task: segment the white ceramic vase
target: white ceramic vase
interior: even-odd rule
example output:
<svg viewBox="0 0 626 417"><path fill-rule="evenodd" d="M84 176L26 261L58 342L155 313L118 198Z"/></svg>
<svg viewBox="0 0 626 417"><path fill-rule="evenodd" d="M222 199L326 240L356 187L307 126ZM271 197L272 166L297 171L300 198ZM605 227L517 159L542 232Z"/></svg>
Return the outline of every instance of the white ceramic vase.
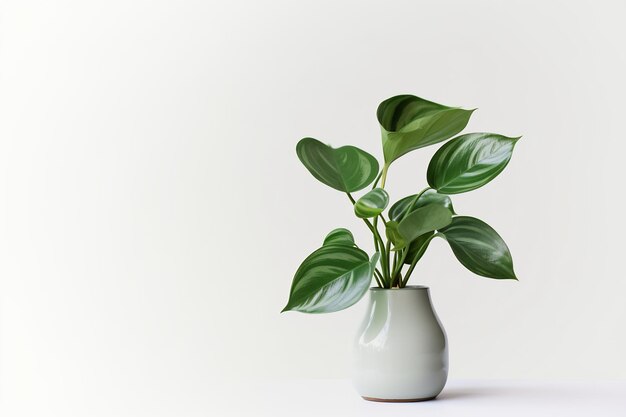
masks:
<svg viewBox="0 0 626 417"><path fill-rule="evenodd" d="M418 286L408 286L402 289L388 289L372 288L369 292L369 306L364 320L356 336L354 347L353 383L359 394L366 400L394 402L407 402L434 399L442 390L447 380L448 368L448 351L446 334L433 308L428 287Z"/></svg>

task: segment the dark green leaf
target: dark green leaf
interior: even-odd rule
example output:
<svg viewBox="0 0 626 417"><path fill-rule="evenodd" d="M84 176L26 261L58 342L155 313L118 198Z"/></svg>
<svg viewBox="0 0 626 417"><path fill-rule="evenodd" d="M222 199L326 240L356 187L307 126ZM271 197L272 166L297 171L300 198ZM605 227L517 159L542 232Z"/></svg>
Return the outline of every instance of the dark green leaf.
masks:
<svg viewBox="0 0 626 417"><path fill-rule="evenodd" d="M387 206L389 202L389 195L383 188L375 188L359 198L354 206L354 210L357 217L362 218L368 218L375 217L383 212L383 211Z"/></svg>
<svg viewBox="0 0 626 417"><path fill-rule="evenodd" d="M394 246L393 250L395 251L403 249L406 245L407 242L399 230L399 224L394 221L388 221L386 224L386 231L385 229L387 239L392 242Z"/></svg>
<svg viewBox="0 0 626 417"><path fill-rule="evenodd" d="M335 244L336 245L352 246L351 247L355 246L354 238L352 234L348 229L342 228L337 228L328 233L323 242L323 246L331 245Z"/></svg>
<svg viewBox="0 0 626 417"><path fill-rule="evenodd" d="M368 153L358 148L351 146L345 146L335 149L313 138L304 138L298 142L296 149L298 157L313 176L323 183L339 191L350 192L361 190L374 181L379 171L379 165L376 159Z"/></svg>
<svg viewBox="0 0 626 417"><path fill-rule="evenodd" d="M430 204L415 210L404 218L399 224L399 231L406 242L411 242L425 233L440 229L450 224L452 217L450 210L445 207L438 204Z"/></svg>
<svg viewBox="0 0 626 417"><path fill-rule="evenodd" d="M467 110L445 106L410 95L399 95L383 101L379 106L377 112L378 120L381 126L385 165L388 165L397 158L413 150L437 143L450 138L464 129L468 122L473 110Z"/></svg>
<svg viewBox="0 0 626 417"><path fill-rule="evenodd" d="M423 255L430 241L431 236L436 232L432 231L419 236L410 244L407 255L404 262L406 264L410 264L417 255L417 262ZM427 246L422 249L425 244Z"/></svg>
<svg viewBox="0 0 626 417"><path fill-rule="evenodd" d="M428 167L427 176L429 185L440 193L449 194L455 194L469 191L479 188L494 179L507 165L511 157L515 144L519 138L511 138L496 134L488 133L473 133L460 136L450 141L441 147L432 158Z"/></svg>
<svg viewBox="0 0 626 417"><path fill-rule="evenodd" d="M353 247L356 246L354 240L353 234L349 230L345 228L337 228L329 232L325 238L322 246L333 245L338 245L349 246Z"/></svg>
<svg viewBox="0 0 626 417"><path fill-rule="evenodd" d="M365 252L359 249L343 245L326 245L315 251L305 259L295 274L291 288L289 300L283 311L293 310L308 313L325 313L337 311L347 308L360 300L367 291L370 285L374 269L379 256L377 252L371 261Z"/></svg>
<svg viewBox="0 0 626 417"><path fill-rule="evenodd" d="M467 216L454 217L450 225L439 231L445 236L458 260L468 269L474 273L481 276L498 279L517 279L514 272L512 257L507 245L494 229L479 219Z"/></svg>
<svg viewBox="0 0 626 417"><path fill-rule="evenodd" d="M438 204L448 209L452 214L456 214L453 208L452 202L449 196L437 193L435 190L427 190L420 196L413 206L412 211L430 204ZM417 194L415 194L404 198L395 203L389 210L389 216L391 220L400 221L404 216L408 208L413 202Z"/></svg>

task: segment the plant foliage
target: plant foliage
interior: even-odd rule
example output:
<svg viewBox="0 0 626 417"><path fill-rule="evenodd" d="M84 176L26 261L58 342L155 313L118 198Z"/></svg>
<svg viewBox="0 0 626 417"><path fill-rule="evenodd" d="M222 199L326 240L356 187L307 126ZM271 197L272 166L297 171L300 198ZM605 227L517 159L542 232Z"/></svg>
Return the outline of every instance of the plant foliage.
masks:
<svg viewBox="0 0 626 417"><path fill-rule="evenodd" d="M433 239L439 236L447 241L458 261L470 271L480 276L496 279L516 279L511 254L505 242L491 226L473 217L456 215L450 195L472 191L494 180L508 164L519 137L509 137L492 133L469 133L452 138L465 128L474 110L445 106L411 95L400 95L385 100L378 107L377 116L382 132L383 163L382 169L374 156L354 146L332 147L312 138L303 138L296 146L297 155L305 167L317 180L334 189L346 193L356 216L364 222L372 235L375 252L371 258L357 245L351 232L344 228L333 229L325 238L322 246L304 260L294 276L288 303L284 309L309 313L324 313L342 310L356 303L367 292L373 277L380 288L403 288ZM384 215L391 199L384 186L391 163L409 152L445 141L429 162L426 177L428 186L420 192L398 199ZM355 200L353 193L372 185L371 189Z"/></svg>

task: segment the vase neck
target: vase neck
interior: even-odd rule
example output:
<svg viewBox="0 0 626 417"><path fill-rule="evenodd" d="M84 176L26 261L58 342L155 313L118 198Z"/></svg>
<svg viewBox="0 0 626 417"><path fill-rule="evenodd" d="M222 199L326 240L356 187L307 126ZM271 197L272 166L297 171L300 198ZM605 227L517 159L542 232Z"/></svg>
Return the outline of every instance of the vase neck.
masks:
<svg viewBox="0 0 626 417"><path fill-rule="evenodd" d="M394 314L415 314L432 313L433 309L431 301L430 294L428 287L408 287L400 289L380 289L376 288L370 290L370 303L373 310L384 310L389 313Z"/></svg>

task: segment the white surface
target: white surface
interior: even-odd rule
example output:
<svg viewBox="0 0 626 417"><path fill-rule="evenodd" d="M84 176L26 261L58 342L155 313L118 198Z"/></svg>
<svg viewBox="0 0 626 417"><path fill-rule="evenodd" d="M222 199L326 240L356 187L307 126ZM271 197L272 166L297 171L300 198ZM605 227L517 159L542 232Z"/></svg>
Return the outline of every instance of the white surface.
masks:
<svg viewBox="0 0 626 417"><path fill-rule="evenodd" d="M375 109L380 101L397 93L414 93L445 104L477 108L467 130L523 135L505 172L485 188L453 198L458 212L483 218L502 234L512 251L520 282L497 282L475 277L460 266L442 240L431 244L411 282L430 286L435 307L449 336L451 377L566 377L599 378L626 377L626 282L623 271L625 226L623 219L626 92L626 1L353 1L3 0L0 9L0 398L13 404L36 404L55 416L94 415L93 409L107 407L115 415L166 415L203 398L209 378L228 376L345 377L351 361L351 342L366 304L328 316L280 315L295 269L333 227L349 227L362 247L371 242L363 223L355 218L345 196L318 183L298 162L294 149L297 140L308 134L336 145L353 144L381 156ZM405 156L388 173L392 200L421 189L432 148Z"/></svg>
<svg viewBox="0 0 626 417"><path fill-rule="evenodd" d="M427 402L394 404L368 402L359 398L347 380L285 380L281 381L260 381L236 384L237 391L228 391L217 404L222 416L271 416L276 417L289 416L396 417L405 416L504 417L576 417L581 416L623 417L626 413L626 381L589 381L585 382L555 381L451 380L436 400Z"/></svg>

